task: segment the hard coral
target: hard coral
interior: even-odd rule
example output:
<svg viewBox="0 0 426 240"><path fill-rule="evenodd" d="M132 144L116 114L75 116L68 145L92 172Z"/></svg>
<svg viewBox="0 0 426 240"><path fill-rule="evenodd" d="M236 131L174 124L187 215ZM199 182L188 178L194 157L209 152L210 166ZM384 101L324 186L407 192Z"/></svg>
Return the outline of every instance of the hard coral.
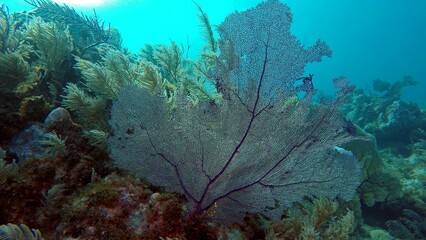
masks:
<svg viewBox="0 0 426 240"><path fill-rule="evenodd" d="M379 95L369 94L362 90L357 90L353 95L350 102L345 105L343 110L349 119L369 133L376 136L379 148L387 147L391 149L395 152L401 153L406 156L409 154L408 145L420 139L424 139L426 136L424 129L426 129L426 114L415 103L408 103L401 99L401 92L404 87L408 86L412 86L417 83L412 77L406 76L400 81L395 82L385 91ZM384 85L381 81L376 84ZM376 86L377 90L383 89Z"/></svg>
<svg viewBox="0 0 426 240"><path fill-rule="evenodd" d="M145 206L151 193L147 186L130 177L125 177L114 174L112 174L99 181L90 184L84 188L78 193L73 194L69 199L69 202L63 208L63 214L62 218L64 222L62 233L66 236L78 237L86 239L135 239L140 237L140 228L144 229L146 224L144 221L135 221L139 219L143 220L143 214Z"/></svg>
<svg viewBox="0 0 426 240"><path fill-rule="evenodd" d="M55 120L51 119L45 128L42 124L37 124L39 131L42 135L46 132L58 134L62 136L67 140L63 142L67 150L63 155L39 155L39 157L34 157L34 146L29 144L27 158L17 164L2 164L0 184L0 205L4 206L0 211L0 223L6 223L10 222L23 223L33 226L37 226L48 235L53 233L56 227L61 224L61 210L59 206L65 203L66 197L77 189L86 185L91 181L94 167L102 173L105 161L91 149L82 137L82 132L81 127L73 123L71 119L55 118ZM8 162L17 157L18 153L8 152L5 158ZM92 160L95 158L99 158L95 165ZM29 139L35 140L30 134ZM17 148L9 148L10 151ZM10 166L14 166L12 170Z"/></svg>
<svg viewBox="0 0 426 240"><path fill-rule="evenodd" d="M197 239L201 236L207 235L208 232L197 231L197 228L203 230L203 221L195 222L185 222L183 216L184 211L182 199L172 194L154 193L143 183L130 176L122 176L118 174L111 174L103 179L90 184L83 189L82 191L71 196L68 203L62 208L64 224L62 229L63 237L77 237L87 239L157 239L161 238L180 239ZM214 237L210 237L202 239L215 239Z"/></svg>
<svg viewBox="0 0 426 240"><path fill-rule="evenodd" d="M176 198L176 196L171 194L167 194L153 193L150 198L147 208L144 215L147 223L147 229L145 234L144 234L147 239L158 239L158 237L167 238L176 238L180 239L185 237L184 227L183 212L183 208L182 201Z"/></svg>

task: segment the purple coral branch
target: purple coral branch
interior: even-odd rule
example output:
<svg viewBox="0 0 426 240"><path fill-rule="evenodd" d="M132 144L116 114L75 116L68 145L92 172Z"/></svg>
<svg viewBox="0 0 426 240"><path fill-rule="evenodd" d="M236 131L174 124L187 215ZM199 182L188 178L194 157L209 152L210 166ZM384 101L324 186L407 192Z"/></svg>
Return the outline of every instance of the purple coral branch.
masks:
<svg viewBox="0 0 426 240"><path fill-rule="evenodd" d="M184 183L182 179L178 168L176 164L175 164L167 158L167 157L163 155L165 154L159 153L154 154L157 155L161 157L162 158L174 168L175 173L179 180L179 182L181 186L184 191L185 195L186 195L191 198L194 202L197 202L196 198L191 194Z"/></svg>
<svg viewBox="0 0 426 240"><path fill-rule="evenodd" d="M187 188L182 179L177 165L175 164L170 160L163 154L157 151L157 150L152 140L148 130L142 126L140 126L143 131L144 129L148 137L150 144L156 153L150 155L155 156L159 156L172 166L174 170L177 177L178 177L179 183L181 186L185 194L189 197L195 202L197 202L196 198L193 196Z"/></svg>
<svg viewBox="0 0 426 240"><path fill-rule="evenodd" d="M256 184L261 184L261 181L272 171L280 164L297 148L303 145L309 138L309 136L308 135L301 143L294 146L274 165L271 169L260 178L257 180L249 184L233 189L222 195L212 200L213 201L202 210L206 210L213 206L214 204L224 198L228 197L233 193L241 191L255 185Z"/></svg>
<svg viewBox="0 0 426 240"><path fill-rule="evenodd" d="M207 172L204 167L204 145L201 139L201 133L199 130L199 140L201 147L201 169L204 174L209 180L210 181L212 180L210 175Z"/></svg>
<svg viewBox="0 0 426 240"><path fill-rule="evenodd" d="M217 197L211 201L212 202L202 209L204 211L208 209L214 205L214 204L222 199L229 197L232 193L238 192L253 186L257 184L259 184L265 187L271 187L269 188L280 187L284 187L292 185L300 184L305 183L321 183L330 181L331 180L321 181L302 181L295 183L293 183L277 185L265 184L261 182L273 171L289 157L294 151L295 150L301 147L310 140L316 130L321 124L324 120L325 115L323 117L314 128L312 128L311 132L306 137L305 139L298 144L294 145L282 158L278 160L276 164L269 169L266 173L257 180L249 184L233 189L222 195Z"/></svg>
<svg viewBox="0 0 426 240"><path fill-rule="evenodd" d="M197 206L195 212L201 214L206 209L201 207L204 200L212 184L218 180L223 174L234 159L239 150L247 138L249 134L252 127L254 120L259 115L255 113L259 103L261 92L262 83L264 79L267 64L268 54L268 47L269 35L267 41L265 44L265 53L264 58L261 75L260 74L259 83L257 88L256 99L253 108L250 112L251 116L249 123L245 132L243 136L227 161L220 171L211 179L206 186L200 199L197 203ZM211 206L216 201L214 201L208 205Z"/></svg>

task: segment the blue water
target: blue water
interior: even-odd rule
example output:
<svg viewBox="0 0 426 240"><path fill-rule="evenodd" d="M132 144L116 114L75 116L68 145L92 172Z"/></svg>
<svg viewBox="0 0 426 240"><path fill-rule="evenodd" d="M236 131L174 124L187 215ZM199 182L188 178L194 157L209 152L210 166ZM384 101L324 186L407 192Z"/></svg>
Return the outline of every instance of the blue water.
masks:
<svg viewBox="0 0 426 240"><path fill-rule="evenodd" d="M422 0L399 1L391 0L288 0L283 2L290 6L294 15L293 32L306 46L310 46L319 38L325 40L333 51L333 57L319 63L308 65L305 72L314 74L317 86L327 94L333 92L331 79L338 76L344 75L359 87L370 88L372 80L379 78L391 82L399 80L405 75L410 75L419 81L419 86L405 89L404 100L417 102L421 107L426 107L426 49L426 1ZM118 28L122 34L124 46L128 48L133 52L137 52L146 43L168 43L171 39L186 46L190 45L188 56L195 59L202 45L199 28L198 12L191 0L109 0L107 4L87 6L73 5L78 11L91 15L94 7L99 16L113 27ZM219 24L230 13L236 10L240 11L255 6L262 1L256 0L197 0L208 15L212 24ZM32 8L23 0L9 1L5 2L12 11L28 10Z"/></svg>

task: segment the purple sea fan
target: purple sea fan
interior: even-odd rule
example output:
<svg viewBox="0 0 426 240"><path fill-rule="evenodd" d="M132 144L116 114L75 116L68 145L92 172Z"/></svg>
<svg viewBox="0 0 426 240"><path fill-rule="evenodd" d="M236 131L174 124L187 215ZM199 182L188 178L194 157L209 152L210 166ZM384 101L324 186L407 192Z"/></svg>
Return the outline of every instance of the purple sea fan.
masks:
<svg viewBox="0 0 426 240"><path fill-rule="evenodd" d="M177 107L170 118L170 113L163 99L135 86L124 87L117 101L113 104L110 123L114 133L110 139L111 155L117 166L139 175L155 185L164 186L166 190L179 192L185 195L188 201L188 208L194 215L200 215L207 211L214 214L212 218L223 223L239 222L246 212L260 212L275 219L279 218L283 210L305 196L322 195L333 198L337 196L347 200L351 199L359 183L360 177L359 165L351 153L338 147L354 138L347 132L344 119L340 117L339 109L351 87L338 80L340 90L335 100L329 104L314 104L311 99L315 91L312 84L312 77L305 81L306 87L295 87L295 83L301 76L306 63L320 60L322 56L332 54L324 42L319 41L312 48L304 49L290 32L291 14L288 7L275 0L270 0L244 12L231 14L219 27L221 53L217 66L224 98L220 105L204 103L194 106L183 95L177 99ZM301 88L305 93L302 99L294 101L294 96Z"/></svg>
<svg viewBox="0 0 426 240"><path fill-rule="evenodd" d="M290 29L292 21L292 14L289 8L277 0L270 0L260 4L256 8L250 9L244 12L230 14L219 27L221 54L221 61L227 63L230 56L228 56L228 44L232 44L232 47L236 55L239 56L238 65L232 72L231 76L232 80L238 83L239 87L244 87L249 83L248 79L253 79L258 83L262 80L260 91L264 98L274 97L277 91L287 90L291 92L294 88L294 82L304 74L304 67L307 63L320 61L323 56L331 56L332 52L323 40L318 40L315 45L307 49L304 48L296 38L290 33Z"/></svg>

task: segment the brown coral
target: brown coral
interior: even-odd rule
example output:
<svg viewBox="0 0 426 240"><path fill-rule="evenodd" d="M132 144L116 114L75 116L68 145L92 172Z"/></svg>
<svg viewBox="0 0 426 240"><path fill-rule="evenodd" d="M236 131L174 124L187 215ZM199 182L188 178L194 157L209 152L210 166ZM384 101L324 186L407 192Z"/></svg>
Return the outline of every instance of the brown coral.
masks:
<svg viewBox="0 0 426 240"><path fill-rule="evenodd" d="M281 221L270 226L267 231L267 239L298 239L302 240L315 239L348 239L355 229L355 217L353 212L349 208L346 212L342 212L337 201L333 201L323 197L316 197L296 205L286 211L285 216Z"/></svg>

